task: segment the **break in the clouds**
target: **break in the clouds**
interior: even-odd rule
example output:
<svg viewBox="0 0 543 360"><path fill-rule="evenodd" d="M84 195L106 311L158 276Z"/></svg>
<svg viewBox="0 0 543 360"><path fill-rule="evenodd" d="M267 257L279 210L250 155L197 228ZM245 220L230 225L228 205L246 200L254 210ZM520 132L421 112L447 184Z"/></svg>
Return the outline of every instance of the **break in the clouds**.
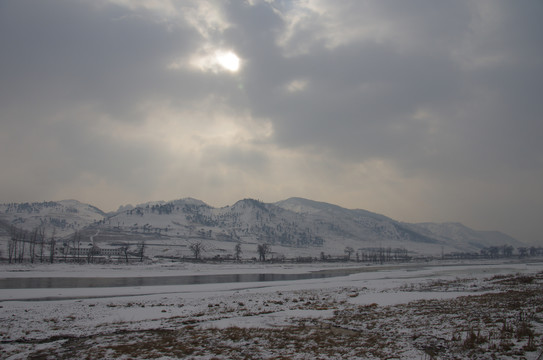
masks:
<svg viewBox="0 0 543 360"><path fill-rule="evenodd" d="M538 242L543 210L543 100L543 30L541 1L350 1L182 1L138 0L61 1L0 0L0 202L76 198L110 210L124 203L192 196L219 207L248 196L271 202L295 195L380 212L404 221L460 221L479 229L499 229L526 241Z"/></svg>

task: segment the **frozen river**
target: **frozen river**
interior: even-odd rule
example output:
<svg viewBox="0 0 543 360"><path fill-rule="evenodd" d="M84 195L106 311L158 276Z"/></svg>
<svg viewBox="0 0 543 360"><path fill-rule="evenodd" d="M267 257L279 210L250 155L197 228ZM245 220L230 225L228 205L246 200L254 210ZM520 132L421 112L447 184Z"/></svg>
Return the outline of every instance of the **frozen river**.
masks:
<svg viewBox="0 0 543 360"><path fill-rule="evenodd" d="M540 286L541 276L526 285L516 282L506 286L500 282L504 277L527 273L533 279L543 271L543 263L419 263L388 265L334 264L249 264L171 263L130 265L106 264L75 265L69 264L0 266L0 280L5 288L0 289L0 321L3 325L1 351L0 358L15 360L30 358L80 358L92 352L98 358L116 358L115 349L136 349L131 358L151 358L158 354L142 352L142 345L151 344L151 351L162 351L163 358L181 358L170 351L200 338L203 358L212 358L217 347L209 345L224 338L220 351L239 343L231 340L232 331L238 331L251 340L242 342L231 354L238 354L249 346L253 346L251 358L263 358L262 351L272 350L278 354L289 350L283 346L260 346L280 334L291 334L302 344L310 343L311 336L319 336L317 353L302 358L316 358L328 341L347 341L347 351L353 347L349 337L345 337L344 329L356 329L356 339L367 337L360 345L363 350L377 338L384 342L376 344L380 354L370 358L384 358L381 351L386 350L389 357L421 359L426 355L417 344L420 337L426 343L433 339L450 339L451 333L470 328L474 322L486 327L480 330L499 334L503 326L503 316L508 315L507 324L518 318L518 311L509 309L508 296L522 296L538 306L540 298L534 299L540 292L529 290ZM155 337L175 335L175 347L158 347ZM536 359L539 353L523 351L526 341L518 342L515 337L516 348L526 354L526 359ZM497 339L483 349L499 353L501 338ZM534 322L534 331L542 332L540 323ZM480 322L481 315L486 319L495 316L495 320ZM524 310L531 311L533 306L528 301ZM510 359L500 352L495 358ZM466 331L459 331L462 339L467 336ZM515 292L508 291L507 286L514 286ZM327 341L319 340L323 331ZM107 349L97 353L101 346Z"/></svg>
<svg viewBox="0 0 543 360"><path fill-rule="evenodd" d="M135 277L32 277L0 278L0 289L28 289L51 288L78 288L152 286L185 285L232 283L259 282L280 281L288 281L312 279L318 279L341 276L345 276L362 271L362 269L340 269L338 270L329 270L290 274L282 273L235 274L186 275L178 276L157 276Z"/></svg>
<svg viewBox="0 0 543 360"><path fill-rule="evenodd" d="M542 271L542 263L526 264L517 263L499 264L488 264L402 264L383 266L358 266L332 268L324 264L292 266L271 265L263 267L217 266L205 264L183 269L164 269L164 267L148 269L136 268L105 268L77 266L68 269L61 266L50 268L50 271L40 271L36 269L13 271L6 267L0 275L0 302L18 300L38 300L42 301L76 299L104 298L158 294L184 294L200 292L226 291L240 289L270 289L283 286L291 288L317 288L351 284L380 287L384 283L397 286L406 283L413 283L437 278L474 277L488 277L502 273L517 273Z"/></svg>

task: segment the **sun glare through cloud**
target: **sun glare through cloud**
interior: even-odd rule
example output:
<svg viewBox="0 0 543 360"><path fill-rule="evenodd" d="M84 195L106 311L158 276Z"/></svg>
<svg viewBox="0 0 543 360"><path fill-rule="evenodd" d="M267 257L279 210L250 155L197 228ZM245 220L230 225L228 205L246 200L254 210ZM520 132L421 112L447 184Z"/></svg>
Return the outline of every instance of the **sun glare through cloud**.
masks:
<svg viewBox="0 0 543 360"><path fill-rule="evenodd" d="M17 358L107 358L248 358L351 359L386 358L543 359L543 140L543 20L543 1L473 0L438 1L320 0L0 0L0 246L0 311L2 359ZM311 273L318 271L328 277L317 281Z"/></svg>
<svg viewBox="0 0 543 360"><path fill-rule="evenodd" d="M188 63L182 60L179 62L177 61L169 65L168 69L179 69L184 67L183 63L188 64L191 68L199 70L203 72L209 72L217 74L223 72L228 72L235 73L239 71L241 67L241 59L237 54L230 50L223 50L206 46L197 52L188 59Z"/></svg>
<svg viewBox="0 0 543 360"><path fill-rule="evenodd" d="M225 69L232 72L236 72L239 70L240 66L240 59L236 54L231 51L227 51L229 52L217 52L216 57L217 62Z"/></svg>
<svg viewBox="0 0 543 360"><path fill-rule="evenodd" d="M543 175L542 108L539 96L543 82L542 1L425 1L405 6L403 2L310 0L296 1L258 0L231 1L211 0L157 0L1 1L0 76L3 85L0 100L0 168L11 169L0 176L0 204L71 198L91 203L109 213L121 204L194 197L216 206L232 205L242 197L274 202L295 196L376 212L403 221L460 222L482 230L498 230L540 246L541 240L538 214L543 213Z"/></svg>

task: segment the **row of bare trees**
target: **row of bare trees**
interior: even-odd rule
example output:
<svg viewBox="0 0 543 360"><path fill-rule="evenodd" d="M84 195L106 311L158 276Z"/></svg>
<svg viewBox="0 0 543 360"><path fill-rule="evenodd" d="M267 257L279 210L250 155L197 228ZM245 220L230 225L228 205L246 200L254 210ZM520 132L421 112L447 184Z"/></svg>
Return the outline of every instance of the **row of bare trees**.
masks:
<svg viewBox="0 0 543 360"><path fill-rule="evenodd" d="M32 263L38 261L42 263L46 261L54 262L55 250L56 243L55 232L53 231L49 239L46 238L45 228L41 226L35 228L30 232L16 227L12 225L10 228L10 238L8 242L8 263L21 263L27 259ZM46 249L48 250L48 254L46 254Z"/></svg>
<svg viewBox="0 0 543 360"><path fill-rule="evenodd" d="M479 253L460 253L452 254L458 257L463 255L466 257L475 257L495 259L498 258L509 258L517 256L521 258L539 256L543 256L543 248L534 246L528 247L521 246L516 248L516 254L514 247L508 244L500 246L492 246L481 249Z"/></svg>
<svg viewBox="0 0 543 360"><path fill-rule="evenodd" d="M120 248L122 254L127 264L129 261L130 255L134 255L138 258L140 262L143 262L145 255L145 251L147 247L147 246L144 240L142 240L137 244L136 251L131 253L129 250L130 248L130 244L128 243L124 243Z"/></svg>
<svg viewBox="0 0 543 360"><path fill-rule="evenodd" d="M202 260L202 253L206 251L205 245L201 242L195 242L189 244L189 249L192 253L194 260ZM265 262L268 254L271 253L271 246L268 244L257 244L257 252L259 256L259 260ZM234 250L234 258L237 262L241 260L241 256L243 252L240 243L236 243Z"/></svg>
<svg viewBox="0 0 543 360"><path fill-rule="evenodd" d="M50 237L47 237L45 227L39 226L30 231L24 230L11 225L9 231L10 236L7 246L7 259L9 264L27 262L34 263L38 262L42 263L46 262L53 263L56 257L65 262L82 262L93 263L99 255L103 255L98 247L93 244L88 247L83 247L81 233L76 231L72 237L59 245L56 236L54 228ZM130 252L130 256L137 257L141 263L145 259L146 242L143 240L138 243L134 252ZM124 256L127 263L129 258L129 245L127 244L120 247L120 251Z"/></svg>

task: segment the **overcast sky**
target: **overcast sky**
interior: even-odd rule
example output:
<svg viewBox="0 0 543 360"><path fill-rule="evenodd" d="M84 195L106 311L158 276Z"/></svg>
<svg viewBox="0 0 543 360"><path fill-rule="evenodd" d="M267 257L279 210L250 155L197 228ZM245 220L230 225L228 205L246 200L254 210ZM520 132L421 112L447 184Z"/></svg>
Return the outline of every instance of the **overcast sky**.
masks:
<svg viewBox="0 0 543 360"><path fill-rule="evenodd" d="M141 0L0 0L0 202L26 202L74 198L110 211L129 203L195 197L219 208L246 197L272 202L296 196L382 213L400 221L459 221L478 230L501 230L523 241L542 243L543 190L543 2L539 0L372 1L282 0L181 1Z"/></svg>

